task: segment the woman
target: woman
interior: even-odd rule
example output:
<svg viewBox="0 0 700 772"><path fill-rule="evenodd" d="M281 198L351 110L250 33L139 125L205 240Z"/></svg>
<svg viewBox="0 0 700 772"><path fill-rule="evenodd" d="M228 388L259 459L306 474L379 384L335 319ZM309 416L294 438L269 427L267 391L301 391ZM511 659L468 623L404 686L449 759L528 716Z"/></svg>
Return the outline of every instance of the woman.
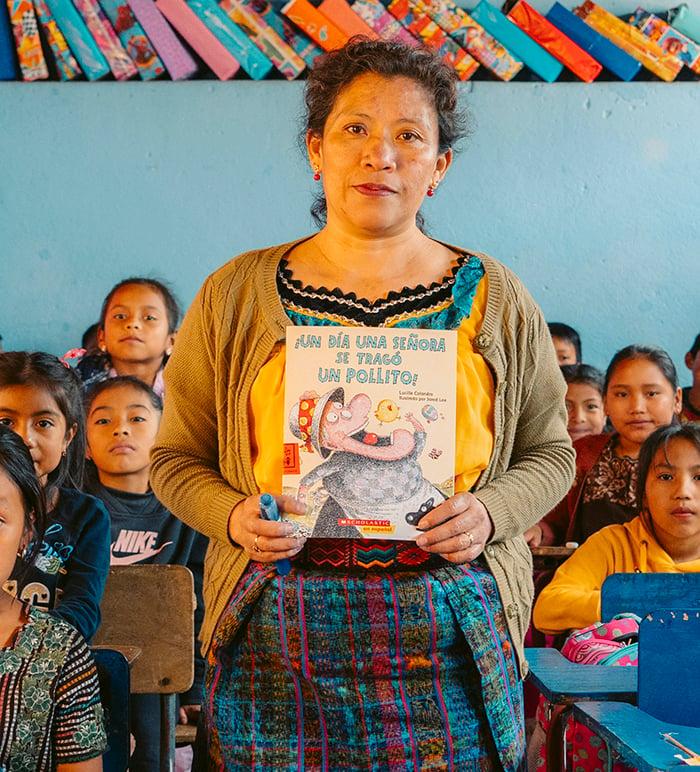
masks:
<svg viewBox="0 0 700 772"><path fill-rule="evenodd" d="M306 85L307 145L311 167L325 194L314 210L324 226L313 237L242 255L209 277L187 315L165 375L168 400L153 456L152 482L156 494L174 513L211 538L205 569L205 621L201 633L209 661L205 715L211 768L314 769L518 768L524 757L521 701L522 641L532 596L530 554L520 534L563 496L572 479L573 455L566 431L563 383L542 314L516 278L494 260L429 239L418 227L420 203L435 192L451 166L453 146L463 133L454 76L431 52L394 43L361 41L324 56L310 75ZM327 324L452 328L458 331L456 494L423 517L417 543L297 540L288 524L263 521L259 514L259 491L281 489L285 326ZM277 575L272 561L293 557L293 571L285 578ZM278 496L280 507L290 514L304 512L298 501ZM377 550L382 552L381 568L368 569Z"/></svg>

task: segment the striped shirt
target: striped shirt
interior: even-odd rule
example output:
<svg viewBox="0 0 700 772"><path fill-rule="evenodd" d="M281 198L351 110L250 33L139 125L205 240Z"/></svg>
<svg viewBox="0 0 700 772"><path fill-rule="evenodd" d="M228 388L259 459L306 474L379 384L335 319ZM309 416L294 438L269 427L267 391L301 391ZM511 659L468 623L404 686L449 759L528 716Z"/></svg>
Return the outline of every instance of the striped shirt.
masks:
<svg viewBox="0 0 700 772"><path fill-rule="evenodd" d="M56 765L83 761L101 756L106 746L106 741L96 668L89 650L81 635L69 624L32 607L28 607L28 621L20 630L13 645L0 650L0 772L41 772L55 769Z"/></svg>

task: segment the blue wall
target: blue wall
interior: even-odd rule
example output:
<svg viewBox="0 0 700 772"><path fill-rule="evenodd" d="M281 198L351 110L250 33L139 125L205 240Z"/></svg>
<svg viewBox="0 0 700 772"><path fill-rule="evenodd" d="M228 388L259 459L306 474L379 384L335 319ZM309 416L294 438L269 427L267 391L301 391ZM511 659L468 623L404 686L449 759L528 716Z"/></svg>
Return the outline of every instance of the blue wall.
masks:
<svg viewBox="0 0 700 772"><path fill-rule="evenodd" d="M186 304L206 274L242 249L283 241L312 230L307 211L313 185L296 143L302 84L205 81L173 84L1 84L0 91L0 253L2 284L0 327L7 348L43 348L57 353L79 343L81 331L96 318L103 295L113 283L128 274L155 274L170 279ZM700 103L697 83L508 84L479 82L463 87L475 130L436 197L424 206L432 232L444 240L488 251L514 268L541 304L548 318L570 322L582 330L586 360L602 366L617 348L631 341L650 341L668 348L689 382L681 360L699 326L700 261L697 232L700 173L697 162Z"/></svg>

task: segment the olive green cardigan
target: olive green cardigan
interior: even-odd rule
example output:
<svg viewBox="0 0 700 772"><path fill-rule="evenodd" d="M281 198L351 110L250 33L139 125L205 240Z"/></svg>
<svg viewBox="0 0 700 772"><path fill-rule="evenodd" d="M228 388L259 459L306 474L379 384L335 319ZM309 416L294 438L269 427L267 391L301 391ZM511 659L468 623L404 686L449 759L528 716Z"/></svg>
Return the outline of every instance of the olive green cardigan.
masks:
<svg viewBox="0 0 700 772"><path fill-rule="evenodd" d="M276 289L276 271L279 260L296 242L241 254L208 277L186 315L165 372L166 400L160 431L152 452L152 486L158 498L178 517L211 539L204 570L205 619L200 633L204 650L209 647L215 626L249 558L228 539L227 525L231 509L243 498L257 493L250 448L249 399L254 379L291 322L285 314ZM490 462L474 490L489 512L495 529L484 555L499 587L509 629L520 658L533 595L531 556L521 534L553 508L569 490L574 470L574 455L566 429L565 386L541 311L516 277L505 267L488 256L479 254L488 276L488 298L484 321L473 343L490 366L495 381L494 448Z"/></svg>

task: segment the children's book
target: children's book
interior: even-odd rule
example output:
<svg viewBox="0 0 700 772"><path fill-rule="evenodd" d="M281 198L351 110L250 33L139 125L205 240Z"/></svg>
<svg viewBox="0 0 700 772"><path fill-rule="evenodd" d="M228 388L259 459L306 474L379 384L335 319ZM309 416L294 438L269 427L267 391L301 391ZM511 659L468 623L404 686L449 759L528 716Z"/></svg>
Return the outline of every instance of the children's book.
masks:
<svg viewBox="0 0 700 772"><path fill-rule="evenodd" d="M350 37L357 35L361 35L371 39L376 39L379 37L372 28L356 13L351 8L349 4L344 0L322 0L318 7L319 11L336 25L342 32Z"/></svg>
<svg viewBox="0 0 700 772"><path fill-rule="evenodd" d="M126 80L137 75L137 68L121 44L109 20L96 0L73 0L74 5L81 15L90 32L106 59L114 76L118 80Z"/></svg>
<svg viewBox="0 0 700 772"><path fill-rule="evenodd" d="M283 492L306 502L306 514L286 516L307 536L321 538L367 538L413 540L419 533L416 527L421 517L454 493L457 331L418 330L395 328L294 326L287 328L286 352Z"/></svg>
<svg viewBox="0 0 700 772"><path fill-rule="evenodd" d="M348 38L336 25L331 22L308 0L290 0L281 8L281 13L296 25L326 51L340 48L347 42Z"/></svg>
<svg viewBox="0 0 700 772"><path fill-rule="evenodd" d="M110 68L106 60L89 31L85 23L73 4L70 0L45 0L49 9L71 50L78 61L83 72L88 80L95 81L109 74Z"/></svg>
<svg viewBox="0 0 700 772"><path fill-rule="evenodd" d="M648 12L639 7L630 19L630 23L637 27L643 34L658 44L664 52L673 56L683 64L687 65L693 72L700 75L700 45L682 33L675 29L657 15Z"/></svg>
<svg viewBox="0 0 700 772"><path fill-rule="evenodd" d="M13 31L18 59L23 79L27 81L39 80L48 78L48 69L42 51L37 20L31 0L8 0L8 9Z"/></svg>
<svg viewBox="0 0 700 772"><path fill-rule="evenodd" d="M412 46L420 45L418 40L399 22L389 13L379 0L354 0L351 6L352 10L356 13L384 40L398 40Z"/></svg>
<svg viewBox="0 0 700 772"><path fill-rule="evenodd" d="M57 25L45 0L33 0L38 19L44 31L45 37L51 50L59 77L63 81L69 81L81 74L80 68L69 48L63 35Z"/></svg>
<svg viewBox="0 0 700 772"><path fill-rule="evenodd" d="M285 42L304 60L308 67L313 67L316 58L322 54L323 50L308 37L296 28L285 18L279 15L268 0L241 0L245 5L253 10L272 27Z"/></svg>
<svg viewBox="0 0 700 772"><path fill-rule="evenodd" d="M17 77L16 58L12 28L9 15L9 8L0 1L0 81L7 80L13 80Z"/></svg>

